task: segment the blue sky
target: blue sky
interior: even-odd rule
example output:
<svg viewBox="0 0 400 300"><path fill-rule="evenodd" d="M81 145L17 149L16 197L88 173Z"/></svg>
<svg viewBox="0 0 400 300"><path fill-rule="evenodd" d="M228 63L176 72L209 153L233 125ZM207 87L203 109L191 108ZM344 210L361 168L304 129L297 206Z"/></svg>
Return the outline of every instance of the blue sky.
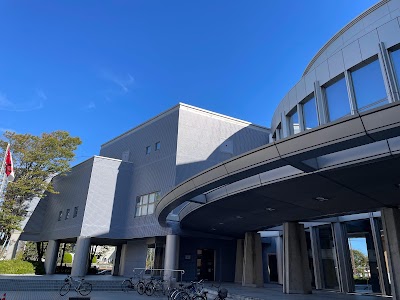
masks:
<svg viewBox="0 0 400 300"><path fill-rule="evenodd" d="M300 78L307 64L321 47L340 29L359 14L377 2L370 0L357 1L339 0L274 1L270 0L189 0L162 0L56 1L0 0L0 131L11 130L21 133L39 134L61 129L81 138L83 143L78 150L76 163L98 154L101 144L141 123L180 102L185 103L269 127L274 110L281 99Z"/></svg>

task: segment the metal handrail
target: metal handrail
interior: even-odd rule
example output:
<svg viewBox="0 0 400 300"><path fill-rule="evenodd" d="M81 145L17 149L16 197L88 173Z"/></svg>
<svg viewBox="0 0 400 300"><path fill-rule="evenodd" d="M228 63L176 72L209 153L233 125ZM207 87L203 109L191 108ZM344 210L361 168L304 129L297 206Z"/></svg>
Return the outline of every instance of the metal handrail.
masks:
<svg viewBox="0 0 400 300"><path fill-rule="evenodd" d="M185 272L185 270L177 269L158 269L140 268L134 268L133 270L134 274L138 274L141 278L149 271L150 272L150 276L153 276L155 272L156 273L157 273L165 279L163 280L171 280L172 278L172 274L176 272L177 273L180 275L180 280L178 281L182 281L182 278ZM170 273L169 275L167 274Z"/></svg>

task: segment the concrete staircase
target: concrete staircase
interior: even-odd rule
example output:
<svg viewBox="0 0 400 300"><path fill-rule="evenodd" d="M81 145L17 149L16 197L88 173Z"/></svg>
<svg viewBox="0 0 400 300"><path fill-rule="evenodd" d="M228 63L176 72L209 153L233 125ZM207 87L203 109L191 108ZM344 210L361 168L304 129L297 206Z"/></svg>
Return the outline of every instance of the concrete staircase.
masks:
<svg viewBox="0 0 400 300"><path fill-rule="evenodd" d="M0 292L7 291L58 291L65 283L63 279L41 279L29 277L20 276L16 276L12 278L4 278L0 277ZM94 280L90 278L85 278L85 282L86 281L92 284L92 291L121 291L121 283L126 278L119 277L107 280Z"/></svg>

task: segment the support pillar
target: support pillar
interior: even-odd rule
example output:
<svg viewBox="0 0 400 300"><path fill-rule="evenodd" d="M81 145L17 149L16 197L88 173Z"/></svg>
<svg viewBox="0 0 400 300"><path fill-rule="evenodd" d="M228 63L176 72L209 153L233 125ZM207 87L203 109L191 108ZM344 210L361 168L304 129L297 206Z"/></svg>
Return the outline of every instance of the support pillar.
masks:
<svg viewBox="0 0 400 300"><path fill-rule="evenodd" d="M279 234L279 236L275 238L276 244L276 248L277 264L278 278L278 282L279 284L283 284L283 243L282 238Z"/></svg>
<svg viewBox="0 0 400 300"><path fill-rule="evenodd" d="M284 273L283 292L287 294L297 293L304 294L309 294L312 292L311 281L311 273L309 267L306 239L304 228L304 225L293 222L288 222L283 224L284 233L283 234L284 242L283 240L284 258Z"/></svg>
<svg viewBox="0 0 400 300"><path fill-rule="evenodd" d="M122 250L122 245L117 245L115 251L115 258L114 258L112 274L113 276L117 276L120 275L120 266Z"/></svg>
<svg viewBox="0 0 400 300"><path fill-rule="evenodd" d="M243 269L242 286L247 286L262 287L263 285L262 257L262 247L261 238L260 234L253 232L247 232L245 235L244 246L243 265Z"/></svg>
<svg viewBox="0 0 400 300"><path fill-rule="evenodd" d="M236 258L235 271L235 283L242 283L243 275L243 267L244 247L244 240L242 239L238 239L237 242Z"/></svg>
<svg viewBox="0 0 400 300"><path fill-rule="evenodd" d="M85 276L87 272L87 268L91 243L91 237L81 236L79 237L78 237L75 249L75 253L71 272L71 276Z"/></svg>
<svg viewBox="0 0 400 300"><path fill-rule="evenodd" d="M321 251L319 237L319 229L316 227L311 227L310 230L311 246L313 262L314 270L315 285L316 289L324 289L324 282L323 277L322 262Z"/></svg>
<svg viewBox="0 0 400 300"><path fill-rule="evenodd" d="M378 268L377 268L379 275L379 282L382 295L391 295L390 288L390 284L388 278L388 272L385 261L383 243L382 244L381 234L377 218L370 218L370 220L373 242L374 242L375 252L377 263Z"/></svg>
<svg viewBox="0 0 400 300"><path fill-rule="evenodd" d="M175 277L179 275L172 273L171 269L172 270L174 270L178 268L179 256L179 245L180 237L177 235L167 235L166 238L165 256L164 263L164 270L165 268L164 279L167 280L172 279L172 277Z"/></svg>
<svg viewBox="0 0 400 300"><path fill-rule="evenodd" d="M338 275L340 291L344 293L350 293L355 291L354 281L351 260L349 245L347 235L347 231L344 223L332 223L333 228L334 242L336 251Z"/></svg>
<svg viewBox="0 0 400 300"><path fill-rule="evenodd" d="M400 236L400 210L396 208L382 208L381 213L382 221L384 233L386 248L388 252L388 261L390 277L391 287L391 292L394 300L399 300L400 298Z"/></svg>
<svg viewBox="0 0 400 300"><path fill-rule="evenodd" d="M45 255L45 260L44 265L46 274L49 275L54 274L55 272L57 261L59 248L60 242L57 240L50 240L48 243Z"/></svg>

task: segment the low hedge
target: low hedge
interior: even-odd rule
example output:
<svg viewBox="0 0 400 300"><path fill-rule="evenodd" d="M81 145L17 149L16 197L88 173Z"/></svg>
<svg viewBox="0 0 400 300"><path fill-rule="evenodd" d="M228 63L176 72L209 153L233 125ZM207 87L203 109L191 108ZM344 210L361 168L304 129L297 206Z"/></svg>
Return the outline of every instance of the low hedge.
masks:
<svg viewBox="0 0 400 300"><path fill-rule="evenodd" d="M29 262L16 259L12 259L14 260L4 260L0 261L0 274L35 274L35 268L32 263Z"/></svg>

